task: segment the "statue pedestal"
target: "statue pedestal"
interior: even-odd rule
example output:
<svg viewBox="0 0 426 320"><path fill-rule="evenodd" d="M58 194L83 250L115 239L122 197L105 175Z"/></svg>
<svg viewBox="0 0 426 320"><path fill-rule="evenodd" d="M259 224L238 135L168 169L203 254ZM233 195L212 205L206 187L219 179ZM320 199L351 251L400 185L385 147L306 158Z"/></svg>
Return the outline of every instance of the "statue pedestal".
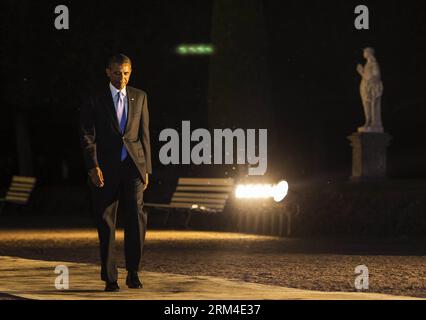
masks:
<svg viewBox="0 0 426 320"><path fill-rule="evenodd" d="M351 180L364 180L381 178L385 178L386 174L386 150L392 137L387 133L371 132L357 132L347 137L351 141L352 151L352 173Z"/></svg>

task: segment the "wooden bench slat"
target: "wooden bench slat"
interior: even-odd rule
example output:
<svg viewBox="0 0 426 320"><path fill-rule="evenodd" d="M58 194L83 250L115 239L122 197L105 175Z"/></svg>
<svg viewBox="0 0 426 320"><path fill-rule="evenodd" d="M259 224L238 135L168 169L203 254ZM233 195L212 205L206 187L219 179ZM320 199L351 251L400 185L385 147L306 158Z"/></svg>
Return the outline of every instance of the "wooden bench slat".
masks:
<svg viewBox="0 0 426 320"><path fill-rule="evenodd" d="M209 191L214 192L212 191L225 192L231 192L233 189L233 187L224 187L210 186L212 187L206 186L178 186L176 190L179 191Z"/></svg>
<svg viewBox="0 0 426 320"><path fill-rule="evenodd" d="M173 197L171 201L172 202L191 202L195 204L200 203L219 204L225 204L226 200L224 199L215 199L199 198L195 198L177 197Z"/></svg>
<svg viewBox="0 0 426 320"><path fill-rule="evenodd" d="M24 183L12 182L10 186L13 187L21 187L30 188L34 188L34 184L28 184Z"/></svg>
<svg viewBox="0 0 426 320"><path fill-rule="evenodd" d="M186 208L191 209L193 204L189 203L170 203L170 207L173 208Z"/></svg>
<svg viewBox="0 0 426 320"><path fill-rule="evenodd" d="M234 180L230 178L179 178L178 183L178 185L197 185L202 186L206 185L219 186L233 186L234 184Z"/></svg>
<svg viewBox="0 0 426 320"><path fill-rule="evenodd" d="M13 176L12 178L12 182L17 182L28 183L32 183L32 184L36 182L36 178L32 177L18 176Z"/></svg>
<svg viewBox="0 0 426 320"><path fill-rule="evenodd" d="M27 201L23 201L18 199L10 199L6 202L10 203L19 204L19 205L23 205L27 204Z"/></svg>
<svg viewBox="0 0 426 320"><path fill-rule="evenodd" d="M203 198L222 199L226 199L230 196L229 195L228 193L201 193L181 192L176 192L172 195L174 196L183 197Z"/></svg>
<svg viewBox="0 0 426 320"><path fill-rule="evenodd" d="M6 196L6 201L17 200L21 201L26 202L28 201L29 197L22 197L10 195L11 196Z"/></svg>
<svg viewBox="0 0 426 320"><path fill-rule="evenodd" d="M145 203L142 205L149 207L155 207L166 208L170 208L170 204L166 204L152 203Z"/></svg>
<svg viewBox="0 0 426 320"><path fill-rule="evenodd" d="M8 191L6 195L6 197L11 196L25 197L29 197L29 193L18 192L14 192Z"/></svg>
<svg viewBox="0 0 426 320"><path fill-rule="evenodd" d="M18 187L11 186L13 187L10 187L9 191L13 192L17 191L15 192L21 192L30 193L32 190L32 188L28 188Z"/></svg>
<svg viewBox="0 0 426 320"><path fill-rule="evenodd" d="M18 201L24 203L26 203L28 201L28 197L11 196L6 196L6 201L10 202L14 201Z"/></svg>
<svg viewBox="0 0 426 320"><path fill-rule="evenodd" d="M188 203L174 202L170 204L146 203L144 203L144 206L148 207L157 208L183 208L192 209L194 203ZM225 205L209 204L196 204L199 206L203 206L207 208L220 209L224 210L223 209Z"/></svg>
<svg viewBox="0 0 426 320"><path fill-rule="evenodd" d="M183 208L187 208L192 209L194 205L193 203L187 203L173 202L169 205L171 205L171 207ZM202 206L208 209L223 209L224 207L224 206L216 204L197 204L199 208L200 207Z"/></svg>

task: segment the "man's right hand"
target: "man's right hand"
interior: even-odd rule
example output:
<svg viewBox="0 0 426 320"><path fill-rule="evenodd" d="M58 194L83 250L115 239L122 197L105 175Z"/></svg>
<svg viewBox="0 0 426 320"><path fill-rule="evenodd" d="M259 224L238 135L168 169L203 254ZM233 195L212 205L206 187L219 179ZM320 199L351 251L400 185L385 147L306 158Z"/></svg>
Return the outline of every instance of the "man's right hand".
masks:
<svg viewBox="0 0 426 320"><path fill-rule="evenodd" d="M104 180L102 172L100 168L99 167L95 167L90 170L88 174L93 184L98 187L103 187L104 185Z"/></svg>

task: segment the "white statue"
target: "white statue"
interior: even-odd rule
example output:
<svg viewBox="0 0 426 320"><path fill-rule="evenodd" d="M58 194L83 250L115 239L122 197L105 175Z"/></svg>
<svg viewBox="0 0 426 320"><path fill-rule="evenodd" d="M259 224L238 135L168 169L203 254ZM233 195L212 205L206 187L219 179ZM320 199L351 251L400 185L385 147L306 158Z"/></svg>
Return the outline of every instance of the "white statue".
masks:
<svg viewBox="0 0 426 320"><path fill-rule="evenodd" d="M364 57L367 61L364 66L357 64L357 70L362 78L360 86L360 93L363 105L366 121L363 127L358 128L358 132L383 132L383 128L381 118L381 97L383 93L383 85L382 83L379 65L374 55L375 53L373 48L365 48L363 53Z"/></svg>

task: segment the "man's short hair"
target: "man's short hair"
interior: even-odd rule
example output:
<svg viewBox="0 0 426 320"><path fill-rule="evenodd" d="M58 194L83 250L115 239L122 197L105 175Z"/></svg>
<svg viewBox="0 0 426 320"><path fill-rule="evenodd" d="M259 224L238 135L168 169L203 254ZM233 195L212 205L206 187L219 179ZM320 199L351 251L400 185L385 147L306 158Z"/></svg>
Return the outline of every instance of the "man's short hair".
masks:
<svg viewBox="0 0 426 320"><path fill-rule="evenodd" d="M116 64L120 65L125 64L132 64L130 58L123 54L114 54L116 55L112 55L108 60L108 62L107 67L109 68L112 64Z"/></svg>

